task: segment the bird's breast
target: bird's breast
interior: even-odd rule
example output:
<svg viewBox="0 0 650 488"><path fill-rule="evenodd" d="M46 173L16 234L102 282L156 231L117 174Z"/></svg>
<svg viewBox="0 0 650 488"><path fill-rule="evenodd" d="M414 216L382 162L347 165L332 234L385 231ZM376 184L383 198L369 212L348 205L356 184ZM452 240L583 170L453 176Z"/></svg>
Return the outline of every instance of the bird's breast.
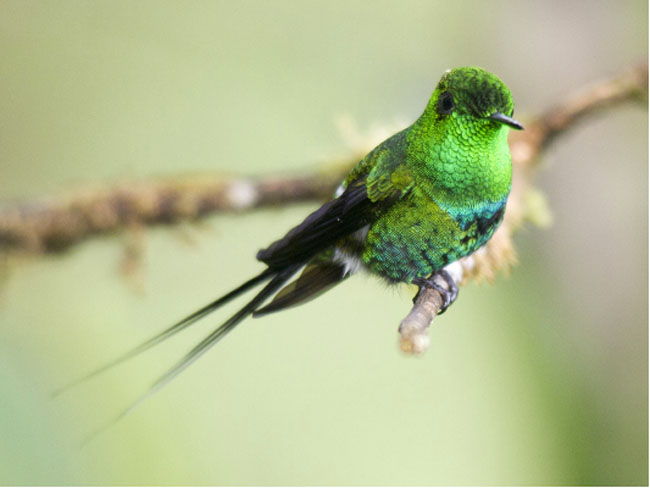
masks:
<svg viewBox="0 0 650 488"><path fill-rule="evenodd" d="M363 262L373 271L393 281L411 282L414 277L425 277L462 257L471 253L487 242L503 218L505 201L457 209L443 208L424 194L416 192L411 198L401 201L374 222L368 230L362 255Z"/></svg>

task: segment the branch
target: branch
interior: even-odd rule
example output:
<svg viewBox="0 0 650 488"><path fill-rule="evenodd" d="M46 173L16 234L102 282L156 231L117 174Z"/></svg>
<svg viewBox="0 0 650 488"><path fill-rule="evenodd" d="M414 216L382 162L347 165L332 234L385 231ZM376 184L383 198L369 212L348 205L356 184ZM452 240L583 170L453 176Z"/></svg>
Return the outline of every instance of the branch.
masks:
<svg viewBox="0 0 650 488"><path fill-rule="evenodd" d="M346 159L330 165L322 170L300 176L278 176L235 178L218 175L198 175L191 177L174 177L150 182L128 182L107 187L87 188L61 196L30 201L0 204L0 251L28 254L50 253L63 251L89 238L139 227L197 220L210 215L226 212L239 212L263 207L307 201L321 201L327 199L349 170L378 141L368 141L368 145ZM485 247L451 265L448 270L460 285L471 279L493 279L498 270L507 269L517 261L511 236L525 219L542 224L550 218L542 194L533 188L532 183L536 161L550 143L586 117L629 101L648 104L648 64L643 63L616 77L595 84L567 98L565 102L526 122L526 131L511 133L510 142L513 165L513 183L503 223ZM441 308L442 296L433 289L420 293L411 311L400 325L402 349L409 352L423 352L429 344L428 327Z"/></svg>
<svg viewBox="0 0 650 488"><path fill-rule="evenodd" d="M156 181L128 182L108 187L97 186L50 198L0 204L0 250L27 253L45 253L62 251L89 238L143 225L169 224L197 219L217 213L250 210L262 207L306 201L321 201L329 197L348 171L377 141L373 141L348 159L331 165L323 170L300 176L272 176L252 178L231 178L220 175L198 175L191 177L171 177ZM599 109L630 99L647 100L647 64L639 66L617 78L599 83L583 93L571 97L563 104L534 119L523 133L514 133L511 139L513 163L527 166L555 136L570 127L578 119Z"/></svg>
<svg viewBox="0 0 650 488"><path fill-rule="evenodd" d="M98 187L85 189L63 196L32 201L5 204L0 206L0 250L28 253L42 253L59 252L94 236L115 232L140 225L168 224L197 219L220 212L234 212L281 204L328 198L347 172L338 166L328 170L296 177L238 178L210 175L166 179L157 181L123 183L107 188Z"/></svg>
<svg viewBox="0 0 650 488"><path fill-rule="evenodd" d="M460 285L471 279L493 279L498 270L507 269L517 261L512 241L512 234L526 219L539 224L549 220L544 198L532 186L533 170L542 152L561 134L575 126L577 122L588 116L628 101L640 102L647 106L648 96L648 64L644 63L614 78L599 82L568 97L566 101L524 124L526 130L522 132L511 132L510 141L513 169L512 191L509 197L503 222L488 243L471 255L451 264L448 270ZM442 307L442 298L437 290L426 288L420 293L410 313L402 321L399 328L400 336L400 346L403 351L417 354L425 351L429 343L428 328Z"/></svg>

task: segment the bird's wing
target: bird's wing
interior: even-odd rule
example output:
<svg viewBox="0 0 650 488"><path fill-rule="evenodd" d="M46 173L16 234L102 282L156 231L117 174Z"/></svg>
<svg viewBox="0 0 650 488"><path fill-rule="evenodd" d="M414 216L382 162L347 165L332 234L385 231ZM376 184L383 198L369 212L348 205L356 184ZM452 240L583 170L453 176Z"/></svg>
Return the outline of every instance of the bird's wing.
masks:
<svg viewBox="0 0 650 488"><path fill-rule="evenodd" d="M368 198L364 182L359 182L348 186L340 196L326 203L310 215L300 224L291 230L281 239L273 243L268 247L258 252L257 259L263 262L272 268L280 268L302 262L306 262L320 251L329 247L342 237L355 231L367 224L371 215L370 208L373 204Z"/></svg>
<svg viewBox="0 0 650 488"><path fill-rule="evenodd" d="M384 150L375 156L376 162L372 167L366 179L365 185L366 185L368 199L377 203L389 201L393 202L400 199L411 190L414 182L409 170L402 158L395 157L390 151Z"/></svg>
<svg viewBox="0 0 650 488"><path fill-rule="evenodd" d="M279 268L298 263L305 263L317 254L335 244L339 239L356 231L369 224L380 213L408 193L412 185L412 180L405 166L398 155L388 147L384 147L380 145L360 162L359 167L368 170L361 174L353 172L346 182L346 188L340 196L326 203L310 215L300 224L291 230L281 239L273 243L268 247L258 252L257 259L265 263L272 268Z"/></svg>

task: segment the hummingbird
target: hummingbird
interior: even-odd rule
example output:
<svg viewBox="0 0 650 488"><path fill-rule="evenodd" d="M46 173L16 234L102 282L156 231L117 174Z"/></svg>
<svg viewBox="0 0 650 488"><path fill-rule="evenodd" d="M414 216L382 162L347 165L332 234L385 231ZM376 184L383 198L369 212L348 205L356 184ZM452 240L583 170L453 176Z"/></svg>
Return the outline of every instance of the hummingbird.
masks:
<svg viewBox="0 0 650 488"><path fill-rule="evenodd" d="M66 389L150 348L193 324L254 287L262 287L253 298L194 347L152 385L146 396L161 388L205 353L248 316L258 317L304 303L344 281L361 268L392 283L405 283L437 289L443 298L443 311L457 298L458 287L444 267L484 246L502 221L511 185L511 160L507 137L510 129L524 129L513 117L514 106L510 90L496 75L477 67L461 67L446 71L438 83L422 115L411 125L383 141L358 162L343 181L331 200L312 213L283 237L257 253L257 258L265 267L259 274L111 362L61 389ZM449 286L443 287L436 282L437 275Z"/></svg>

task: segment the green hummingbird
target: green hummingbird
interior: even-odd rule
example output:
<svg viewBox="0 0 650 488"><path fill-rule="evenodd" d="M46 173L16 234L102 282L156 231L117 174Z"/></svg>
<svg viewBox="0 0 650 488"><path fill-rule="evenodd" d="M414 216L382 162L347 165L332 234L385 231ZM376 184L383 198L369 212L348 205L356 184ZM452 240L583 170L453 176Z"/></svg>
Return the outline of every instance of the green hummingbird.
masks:
<svg viewBox="0 0 650 488"><path fill-rule="evenodd" d="M378 145L353 168L333 197L283 237L257 253L257 259L266 266L258 275L108 364L75 382L83 381L157 344L184 329L255 286L266 284L247 304L202 340L151 386L148 394L159 389L207 351L243 320L251 315L255 317L303 303L345 280L360 268L393 283L401 282L436 288L444 298L444 310L455 300L458 288L444 267L475 251L489 240L502 220L511 185L511 160L507 137L509 129L524 129L513 117L513 101L509 89L497 76L477 67L461 67L444 72L421 116L411 125ZM440 287L433 278L438 274L449 286ZM294 281L288 281L302 270Z"/></svg>

